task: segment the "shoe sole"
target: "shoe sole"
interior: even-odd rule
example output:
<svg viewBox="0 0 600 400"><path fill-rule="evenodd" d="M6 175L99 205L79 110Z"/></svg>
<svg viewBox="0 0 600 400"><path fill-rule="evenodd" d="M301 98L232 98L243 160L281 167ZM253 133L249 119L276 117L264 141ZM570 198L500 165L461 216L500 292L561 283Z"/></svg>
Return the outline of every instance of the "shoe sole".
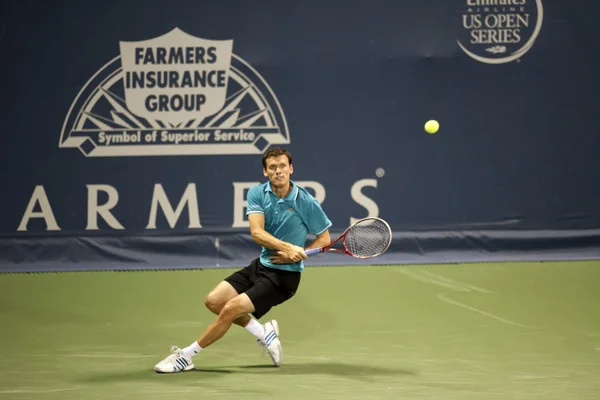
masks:
<svg viewBox="0 0 600 400"><path fill-rule="evenodd" d="M271 320L271 323L276 334L279 342L279 351L281 355L281 361L277 364L273 359L274 364L276 367L280 367L282 363L283 359L283 354L281 342L279 339L279 335L280 335L278 322L275 320Z"/></svg>
<svg viewBox="0 0 600 400"><path fill-rule="evenodd" d="M177 373L178 373L191 370L195 368L194 364L190 364L192 365L189 365L183 369L179 371L162 371L155 368L154 370L158 373L164 374Z"/></svg>

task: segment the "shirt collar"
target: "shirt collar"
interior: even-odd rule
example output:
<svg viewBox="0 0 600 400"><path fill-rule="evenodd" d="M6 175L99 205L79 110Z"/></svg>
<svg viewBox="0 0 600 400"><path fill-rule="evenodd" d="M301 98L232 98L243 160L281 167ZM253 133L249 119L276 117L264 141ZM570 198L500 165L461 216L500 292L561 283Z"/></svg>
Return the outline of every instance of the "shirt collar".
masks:
<svg viewBox="0 0 600 400"><path fill-rule="evenodd" d="M292 186L292 190L290 192L287 196L279 200L288 201L295 201L297 198L299 191L299 190L296 184L291 179L290 181L290 185ZM265 186L265 192L269 192L274 193L272 190L270 182L267 182Z"/></svg>

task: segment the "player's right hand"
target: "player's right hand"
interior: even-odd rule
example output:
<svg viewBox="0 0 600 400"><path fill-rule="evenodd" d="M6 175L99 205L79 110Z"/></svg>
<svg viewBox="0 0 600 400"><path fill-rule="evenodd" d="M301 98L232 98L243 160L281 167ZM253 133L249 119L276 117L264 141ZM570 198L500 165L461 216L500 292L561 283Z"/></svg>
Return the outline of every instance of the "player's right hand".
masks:
<svg viewBox="0 0 600 400"><path fill-rule="evenodd" d="M307 256L305 253L303 248L298 246L292 245L290 244L286 250L285 253L287 253L287 257L294 262L298 262L303 260L307 258Z"/></svg>

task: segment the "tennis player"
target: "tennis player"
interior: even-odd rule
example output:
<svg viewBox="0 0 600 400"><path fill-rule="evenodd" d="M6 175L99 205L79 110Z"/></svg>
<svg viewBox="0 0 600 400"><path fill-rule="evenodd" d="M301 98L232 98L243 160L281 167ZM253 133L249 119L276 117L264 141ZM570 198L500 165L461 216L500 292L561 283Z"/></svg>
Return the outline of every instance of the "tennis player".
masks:
<svg viewBox="0 0 600 400"><path fill-rule="evenodd" d="M309 232L317 237L307 248L317 248L330 244L329 230L331 222L316 199L308 192L289 179L293 171L292 156L286 149L274 148L265 153L262 160L263 172L268 182L251 187L247 196L247 213L251 234L255 242L262 246L260 257L254 260L246 267L232 274L217 285L205 298L205 306L217 316L216 320L206 329L199 339L183 349L172 347L171 354L153 367L157 372L172 373L194 369L193 357L224 336L232 324L239 325L255 336L260 347L267 352L276 366L281 366L283 353L279 335L279 326L275 319L262 324L258 322L270 309L290 299L297 291L304 268L303 261L307 257L303 249Z"/></svg>

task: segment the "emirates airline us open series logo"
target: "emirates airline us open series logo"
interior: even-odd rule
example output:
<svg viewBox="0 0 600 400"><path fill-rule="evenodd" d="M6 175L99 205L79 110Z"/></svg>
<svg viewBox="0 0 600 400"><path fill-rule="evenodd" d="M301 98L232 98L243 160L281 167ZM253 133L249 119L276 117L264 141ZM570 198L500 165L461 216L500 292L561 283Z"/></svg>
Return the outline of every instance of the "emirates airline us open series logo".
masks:
<svg viewBox="0 0 600 400"><path fill-rule="evenodd" d="M462 5L460 9L461 13L462 35L457 41L461 49L468 55L479 62L491 64L498 64L507 63L518 59L528 52L534 44L540 32L543 21L543 9L542 0L458 0Z"/></svg>
<svg viewBox="0 0 600 400"><path fill-rule="evenodd" d="M64 122L59 147L79 148L85 156L136 156L234 154L260 154L273 144L290 144L290 139L284 114L276 97L267 83L251 66L232 52L233 40L208 40L191 36L177 28L165 35L146 41L120 43L120 55L105 65L89 80L76 97Z"/></svg>

